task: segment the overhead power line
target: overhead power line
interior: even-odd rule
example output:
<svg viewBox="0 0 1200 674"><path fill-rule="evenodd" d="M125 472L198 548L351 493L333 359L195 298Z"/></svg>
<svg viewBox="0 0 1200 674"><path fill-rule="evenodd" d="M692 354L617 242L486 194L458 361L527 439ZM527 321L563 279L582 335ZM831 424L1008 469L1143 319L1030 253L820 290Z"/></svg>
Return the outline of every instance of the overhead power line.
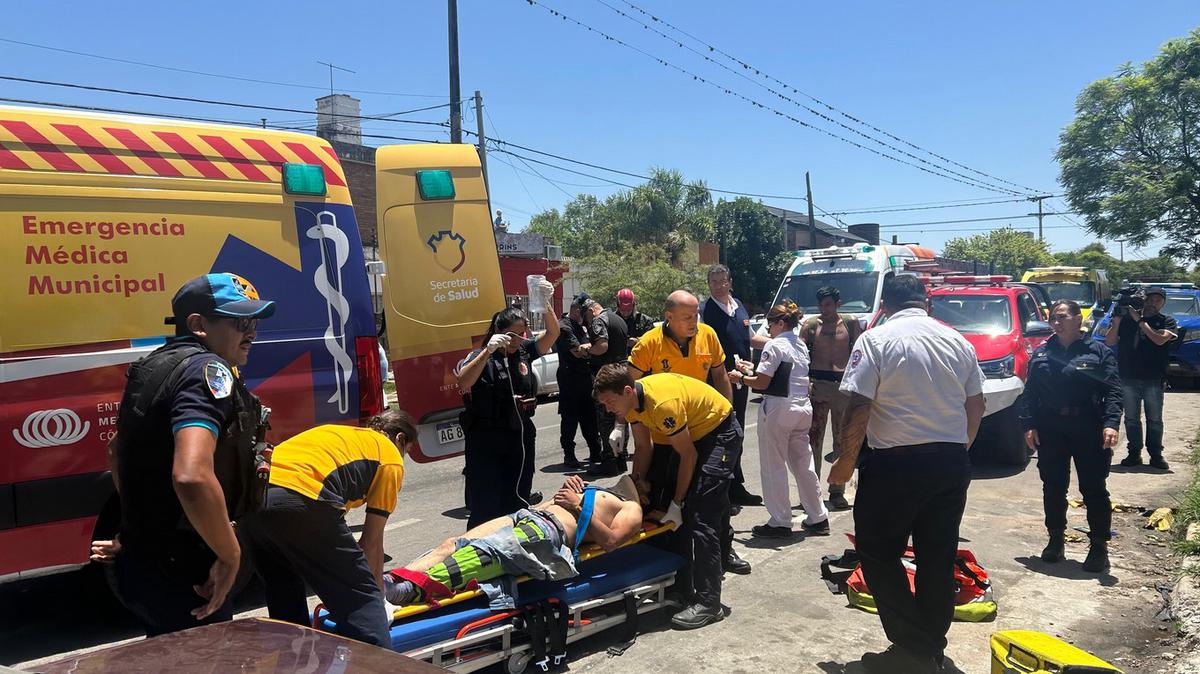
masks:
<svg viewBox="0 0 1200 674"><path fill-rule="evenodd" d="M718 54L739 66L743 69L804 97L847 119L903 144L930 155L942 161L987 178L1030 192L1038 192L1042 191L1006 180L963 164L901 138L855 116L843 111L820 99L803 91L798 88L771 75L700 38L676 26L659 16L649 12L627 0L620 0L627 6L653 21L687 37L705 47L709 52ZM629 16L602 0L596 0L625 16ZM764 85L758 84L786 100L790 100L785 96ZM716 63L716 61L704 54L699 54L708 61ZM667 36L663 36L669 40L675 41Z"/></svg>
<svg viewBox="0 0 1200 674"><path fill-rule="evenodd" d="M1 42L95 59L168 71L252 83L324 91L326 87L297 83L283 82L233 75L208 72L185 68L120 58L68 49L7 38L0 37ZM352 89L341 89L341 92L402 97L427 98L444 98L444 95L404 93L396 92Z"/></svg>
<svg viewBox="0 0 1200 674"><path fill-rule="evenodd" d="M167 113L151 113L119 108L73 104L6 97L0 97L0 102L27 105L34 105L54 108L155 117L159 118L253 127L262 128L262 121L235 120L204 117L193 115L182 115ZM396 136L387 136L388 139L419 143L438 143L442 141L426 139ZM274 125L268 122L266 128L274 130L297 131L303 131L306 129L294 127Z"/></svg>
<svg viewBox="0 0 1200 674"><path fill-rule="evenodd" d="M511 147L572 164L646 181L654 181L653 177L613 168L564 156L496 138L488 138L493 147L492 151L510 155L524 163L547 182L556 183L535 170L528 162L630 189L637 187L632 184L569 168L523 155L505 148ZM5 97L0 97L0 102L121 114L142 115L162 118L256 127L262 127L261 121L219 119L201 116L151 112L118 108ZM705 185L705 189L714 193L763 199L784 200L806 200L806 196L776 195L746 192ZM445 142L435 139L410 137L385 134L363 133L361 137L366 138L421 143L438 143ZM214 103L218 105L263 110L274 110L288 112L303 112L293 109L223 101ZM312 131L308 126L287 126L268 123L267 128L292 131ZM838 214L824 209L814 203L814 210L841 223ZM132 95L142 95L159 98L190 100L185 98L139 92L126 92ZM53 83L73 87L104 90L119 93L127 93L120 90ZM447 123L424 122L440 128L448 127ZM23 79L0 76L0 80L7 79ZM464 133L470 135L474 133L464 129Z"/></svg>
<svg viewBox="0 0 1200 674"><path fill-rule="evenodd" d="M906 236L914 234L956 234L962 232L990 232L1004 230L1034 234L1033 228L1028 229L1010 226L1008 227L955 228L907 229L902 232L898 232L897 235L902 234ZM1072 229L1071 225L1047 225L1042 229Z"/></svg>
<svg viewBox="0 0 1200 674"><path fill-rule="evenodd" d="M888 205L866 206L858 208L842 209L835 212L846 214L851 214L860 213L866 211L874 211L878 209L896 209L914 206L939 205L965 205L969 205L976 202L983 202L981 198L935 201L895 204ZM1029 201L1029 197L1013 198L1012 202Z"/></svg>
<svg viewBox="0 0 1200 674"><path fill-rule="evenodd" d="M973 179L956 177L950 169L930 168L914 163L858 142L800 119L791 114L742 94L665 59L656 56L642 49L543 4L537 0L526 0L527 3L575 25L655 61L664 66L673 69L702 83L715 88L748 104L761 109L766 110L803 127L808 128L863 150L936 176L976 188L999 193L1017 196L1022 194L1012 189L989 186Z"/></svg>
<svg viewBox="0 0 1200 674"><path fill-rule="evenodd" d="M765 90L779 99L792 104L825 121L886 148L926 165L969 180L992 186L1007 192L1013 191L992 183L996 182L1007 183L1026 191L1031 190L955 163L989 179L989 182L964 174L942 165L937 164L869 134L847 124L807 105L746 74L743 70L749 69L761 76L761 72L735 58L735 62L744 65L742 70L733 68L667 34L614 6L605 0L594 0L617 14L641 26L680 48L685 49L708 62ZM860 125L875 129L876 133L885 133L877 128L858 122ZM716 48L702 41L698 41L712 51ZM934 154L914 145L919 150L928 154ZM786 89L791 87L781 82L779 83ZM826 105L832 111L836 110L830 106Z"/></svg>
<svg viewBox="0 0 1200 674"><path fill-rule="evenodd" d="M969 223L995 221L1000 221L1017 219L1036 218L1038 214L1017 214L1017 215L994 217L963 219L943 220L935 221L902 223L887 225L881 225L881 229L891 229L909 227L933 225L946 224Z"/></svg>
<svg viewBox="0 0 1200 674"><path fill-rule="evenodd" d="M314 111L292 108L188 97L78 84L35 79L4 75L0 75L0 81L9 81L40 85L92 91L192 103L279 112L315 114ZM352 115L336 113L325 113L331 116L343 119L382 121L423 125L446 126L447 123L418 120L404 120L387 117Z"/></svg>
<svg viewBox="0 0 1200 674"><path fill-rule="evenodd" d="M1028 202L1030 198L1018 198L978 201L972 202L937 205L865 209L857 209L834 212L840 215L851 214L864 214L902 212L928 210L947 209L982 206L1018 202Z"/></svg>

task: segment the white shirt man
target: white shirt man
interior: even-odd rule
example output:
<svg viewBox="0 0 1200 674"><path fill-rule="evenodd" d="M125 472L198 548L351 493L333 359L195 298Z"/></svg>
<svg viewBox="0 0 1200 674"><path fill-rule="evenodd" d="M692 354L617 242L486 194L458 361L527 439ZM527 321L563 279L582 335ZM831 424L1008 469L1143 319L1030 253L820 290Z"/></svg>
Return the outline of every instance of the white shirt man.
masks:
<svg viewBox="0 0 1200 674"><path fill-rule="evenodd" d="M970 480L968 453L983 414L982 376L973 347L959 334L925 314L925 289L916 277L905 275L886 279L882 294L883 309L890 319L882 326L863 333L852 352L840 388L851 395L842 432L842 453L829 471L830 484L846 483L858 462L859 482L854 508L856 542L865 581L871 588L885 632L893 645L883 652L863 654L862 663L869 672L936 672L940 669L955 596L953 574L960 526ZM911 535L917 571L915 596L901 560ZM871 450L864 461L857 461L865 431Z"/></svg>

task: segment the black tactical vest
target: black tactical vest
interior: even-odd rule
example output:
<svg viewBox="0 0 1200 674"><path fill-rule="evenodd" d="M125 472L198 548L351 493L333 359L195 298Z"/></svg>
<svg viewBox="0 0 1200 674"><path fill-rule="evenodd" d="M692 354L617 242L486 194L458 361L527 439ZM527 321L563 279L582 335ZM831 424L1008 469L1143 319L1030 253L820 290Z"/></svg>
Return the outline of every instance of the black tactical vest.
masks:
<svg viewBox="0 0 1200 674"><path fill-rule="evenodd" d="M132 365L126 373L127 382L119 413L116 453L121 484L122 532L124 540L143 539L149 542L170 532L190 529L173 487L174 435L172 431L169 393L176 378L190 360L208 350L193 340L179 340L167 344ZM240 377L235 377L233 389L233 413L219 431L214 458L215 474L223 489L229 518L233 521L262 507L270 466L262 461L260 441L267 430L260 400L248 390Z"/></svg>

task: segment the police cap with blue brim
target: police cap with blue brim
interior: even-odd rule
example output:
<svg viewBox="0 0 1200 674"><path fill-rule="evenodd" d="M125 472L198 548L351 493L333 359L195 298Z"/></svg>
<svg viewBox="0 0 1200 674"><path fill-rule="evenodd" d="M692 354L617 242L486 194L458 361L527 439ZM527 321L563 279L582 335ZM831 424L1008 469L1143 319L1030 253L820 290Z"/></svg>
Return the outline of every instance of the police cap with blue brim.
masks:
<svg viewBox="0 0 1200 674"><path fill-rule="evenodd" d="M260 299L258 292L249 281L233 273L210 273L188 281L177 292L172 300L173 316L166 318L165 324L184 325L190 314L199 314L206 317L269 318L274 314L276 306L274 301Z"/></svg>
<svg viewBox="0 0 1200 674"><path fill-rule="evenodd" d="M572 305L577 306L581 309L587 309L594 303L586 292L581 292L573 299Z"/></svg>

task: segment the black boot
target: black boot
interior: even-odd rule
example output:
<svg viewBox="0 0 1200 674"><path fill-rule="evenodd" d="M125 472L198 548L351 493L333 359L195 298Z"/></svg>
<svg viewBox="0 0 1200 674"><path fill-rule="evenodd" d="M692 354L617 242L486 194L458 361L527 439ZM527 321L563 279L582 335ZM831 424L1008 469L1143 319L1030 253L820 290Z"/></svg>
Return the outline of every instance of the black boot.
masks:
<svg viewBox="0 0 1200 674"><path fill-rule="evenodd" d="M1103 541L1092 541L1089 551L1082 566L1083 570L1090 573L1103 573L1108 571L1110 567L1107 551L1107 542Z"/></svg>
<svg viewBox="0 0 1200 674"><path fill-rule="evenodd" d="M1047 563L1056 563L1063 560L1065 543L1064 531L1050 531L1048 543L1041 553L1041 560Z"/></svg>

